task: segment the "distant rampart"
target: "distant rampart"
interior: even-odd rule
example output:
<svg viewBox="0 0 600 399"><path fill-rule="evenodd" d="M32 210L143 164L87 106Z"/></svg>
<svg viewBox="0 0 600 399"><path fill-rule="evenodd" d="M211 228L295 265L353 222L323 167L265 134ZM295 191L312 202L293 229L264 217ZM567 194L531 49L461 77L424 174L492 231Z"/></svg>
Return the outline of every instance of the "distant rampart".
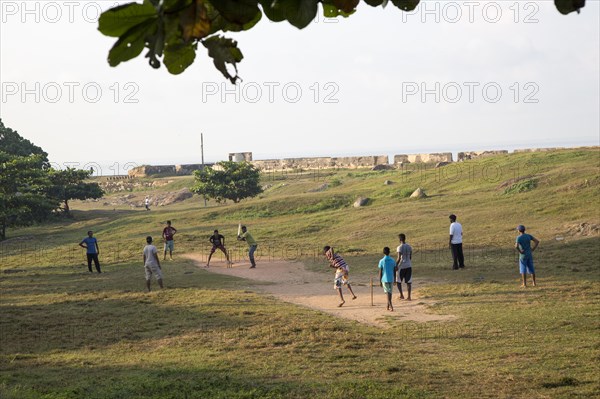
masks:
<svg viewBox="0 0 600 399"><path fill-rule="evenodd" d="M202 164L185 164L183 165L143 165L129 170L127 174L131 177L139 177L158 176L156 175L165 176L188 175L193 174L193 171L202 169L203 168ZM205 164L205 166L212 166L212 164Z"/></svg>
<svg viewBox="0 0 600 399"><path fill-rule="evenodd" d="M428 163L449 162L453 162L452 153L448 152L444 153L440 153L418 154L402 154L394 156L394 163L395 165L407 163Z"/></svg>
<svg viewBox="0 0 600 399"><path fill-rule="evenodd" d="M260 160L250 162L260 170L275 170L298 169L317 169L340 168L354 169L357 168L371 168L378 165L388 165L388 157L384 155L377 155L373 156L341 157L321 157L299 158L288 158L282 159Z"/></svg>
<svg viewBox="0 0 600 399"><path fill-rule="evenodd" d="M488 157L493 156L501 155L505 155L509 153L507 150L494 150L490 151L481 151L459 152L457 155L457 161L459 162L469 160L479 159Z"/></svg>
<svg viewBox="0 0 600 399"><path fill-rule="evenodd" d="M268 171L326 169L341 168L345 169L368 168L374 168L382 165L391 168L396 168L408 163L418 164L429 163L438 163L442 165L453 162L452 153L448 152L439 153L405 154L394 155L392 164L389 163L388 156L384 155L345 157L313 157L291 158L259 160L253 160L251 151L241 153L230 153L228 157L230 161L248 161L261 171ZM145 165L131 169L128 173L130 177L144 177L156 175L164 176L191 175L193 171L202 169L202 164L188 164L184 165ZM509 154L508 150L490 150L486 151L476 151L458 152L456 161L460 162L488 157ZM516 149L514 153L542 152L576 148L533 148L531 149ZM587 149L598 148L598 146L591 147L578 147ZM209 167L214 164L204 164Z"/></svg>

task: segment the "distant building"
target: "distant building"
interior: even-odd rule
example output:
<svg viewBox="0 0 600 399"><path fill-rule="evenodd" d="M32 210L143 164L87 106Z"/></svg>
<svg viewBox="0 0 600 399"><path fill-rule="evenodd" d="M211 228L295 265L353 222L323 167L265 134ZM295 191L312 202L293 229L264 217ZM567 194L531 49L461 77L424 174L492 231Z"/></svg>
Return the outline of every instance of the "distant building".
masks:
<svg viewBox="0 0 600 399"><path fill-rule="evenodd" d="M229 153L228 157L229 161L238 162L242 162L247 161L245 162L250 162L253 160L252 156L252 152L241 152L237 153Z"/></svg>

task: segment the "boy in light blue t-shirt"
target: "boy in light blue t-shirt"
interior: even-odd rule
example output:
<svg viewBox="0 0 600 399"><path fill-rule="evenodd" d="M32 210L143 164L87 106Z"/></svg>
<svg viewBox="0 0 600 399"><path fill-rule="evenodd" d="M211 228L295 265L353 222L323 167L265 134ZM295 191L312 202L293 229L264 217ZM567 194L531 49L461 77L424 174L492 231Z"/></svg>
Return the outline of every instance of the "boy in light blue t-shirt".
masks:
<svg viewBox="0 0 600 399"><path fill-rule="evenodd" d="M515 248L519 253L520 272L522 279L522 287L527 287L526 274L530 274L532 277L532 285L536 287L536 279L532 253L538 246L540 241L531 235L525 233L525 226L519 225L517 228L519 235L516 239ZM535 242L533 246L531 246L531 241Z"/></svg>
<svg viewBox="0 0 600 399"><path fill-rule="evenodd" d="M93 235L93 231L88 231L88 237L84 238L78 245L86 249L87 262L88 266L89 272L92 273L92 260L95 266L98 273L101 273L101 270L98 256L100 252L99 247L97 240Z"/></svg>
<svg viewBox="0 0 600 399"><path fill-rule="evenodd" d="M387 296L387 311L394 311L392 301L392 297L393 287L396 281L396 263L393 258L389 256L390 252L390 248L386 246L383 250L384 256L379 262L378 269L379 267L379 276L380 284L383 288Z"/></svg>

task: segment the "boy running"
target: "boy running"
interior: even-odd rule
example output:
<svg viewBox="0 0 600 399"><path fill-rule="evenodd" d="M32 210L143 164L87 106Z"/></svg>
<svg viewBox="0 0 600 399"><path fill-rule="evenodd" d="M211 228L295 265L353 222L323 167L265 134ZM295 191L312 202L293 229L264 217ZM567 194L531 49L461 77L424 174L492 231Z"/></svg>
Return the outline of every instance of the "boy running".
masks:
<svg viewBox="0 0 600 399"><path fill-rule="evenodd" d="M337 289L340 297L341 302L339 303L338 307L342 307L345 303L342 291L342 286L346 286L352 295L354 301L357 297L353 291L349 282L349 267L342 257L334 252L333 248L326 246L323 248L323 252L330 264L330 267L336 269L336 272L334 282L334 289Z"/></svg>
<svg viewBox="0 0 600 399"><path fill-rule="evenodd" d="M387 311L394 311L392 301L393 286L396 281L396 269L397 271L396 262L389 256L390 252L390 247L384 247L383 252L384 256L379 262L378 269L379 267L379 278L380 284L383 288L387 296Z"/></svg>
<svg viewBox="0 0 600 399"><path fill-rule="evenodd" d="M163 284L161 268L159 258L157 254L157 249L152 243L153 240L151 236L147 236L146 239L147 244L143 250L143 257L145 273L146 285L148 291L151 292L151 278L153 274L157 280L159 285L162 290Z"/></svg>
<svg viewBox="0 0 600 399"><path fill-rule="evenodd" d="M525 226L519 225L517 228L519 235L516 239L515 248L519 253L520 272L522 279L522 287L527 287L526 276L527 273L532 276L532 285L536 287L536 279L532 254L539 245L540 241L531 235L525 233ZM534 244L532 248L531 244L532 240Z"/></svg>
<svg viewBox="0 0 600 399"><path fill-rule="evenodd" d="M398 254L396 264L398 272L397 281L397 285L400 295L398 299L404 299L402 288L402 280L404 280L407 286L408 294L406 300L411 301L412 272L412 247L406 243L406 237L402 232L399 236L400 245L396 248Z"/></svg>
<svg viewBox="0 0 600 399"><path fill-rule="evenodd" d="M211 252L210 252L206 266L208 268L212 256L217 249L219 249L225 254L227 261L228 267L231 263L229 258L228 253L225 247L225 238L223 235L219 234L218 230L214 229L214 234L210 236L209 241L211 242L212 246Z"/></svg>

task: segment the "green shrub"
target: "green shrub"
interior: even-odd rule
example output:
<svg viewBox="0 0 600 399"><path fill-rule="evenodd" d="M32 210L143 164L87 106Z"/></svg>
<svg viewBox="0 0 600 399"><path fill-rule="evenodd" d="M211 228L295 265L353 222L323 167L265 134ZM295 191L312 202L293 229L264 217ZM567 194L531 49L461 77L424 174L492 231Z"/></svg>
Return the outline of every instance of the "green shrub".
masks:
<svg viewBox="0 0 600 399"><path fill-rule="evenodd" d="M527 180L523 180L515 183L505 189L504 192L505 195L530 191L536 188L537 186L537 180L533 179L529 179Z"/></svg>
<svg viewBox="0 0 600 399"><path fill-rule="evenodd" d="M396 197L400 199L407 198L415 191L415 189L409 188L403 188L397 193Z"/></svg>
<svg viewBox="0 0 600 399"><path fill-rule="evenodd" d="M341 185L342 185L342 181L338 178L334 178L329 184L330 187L337 187Z"/></svg>
<svg viewBox="0 0 600 399"><path fill-rule="evenodd" d="M336 196L329 197L318 202L317 203L304 206L297 208L296 213L314 213L329 210L334 210L344 208L350 206L351 202L351 197L344 195L334 195Z"/></svg>

